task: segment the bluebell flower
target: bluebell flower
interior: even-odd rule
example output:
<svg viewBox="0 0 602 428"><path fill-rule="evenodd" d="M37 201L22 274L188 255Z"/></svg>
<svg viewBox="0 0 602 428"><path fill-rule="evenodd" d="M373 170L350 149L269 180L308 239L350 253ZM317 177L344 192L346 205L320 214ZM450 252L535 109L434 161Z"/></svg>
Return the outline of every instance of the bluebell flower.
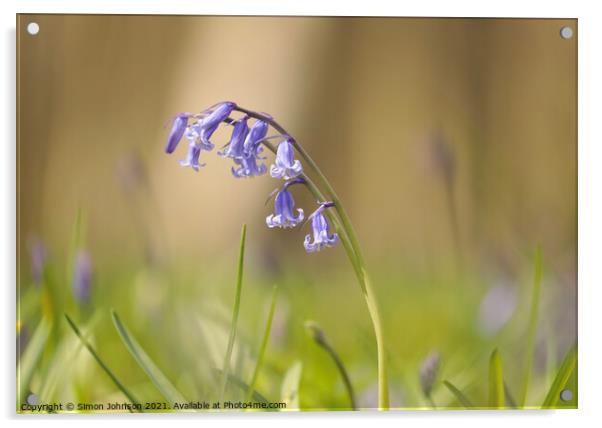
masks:
<svg viewBox="0 0 602 428"><path fill-rule="evenodd" d="M194 170L198 172L200 168L206 164L200 164L199 159L201 151L202 146L198 145L191 141L189 145L187 157L185 160L179 160L180 165L186 167L190 167Z"/></svg>
<svg viewBox="0 0 602 428"><path fill-rule="evenodd" d="M322 212L328 206L332 206L328 204L323 204L310 216L312 223L313 242L311 242L311 235L306 235L304 242L304 246L307 252L316 252L321 250L324 248L333 246L338 242L339 238L337 233L330 234L329 229L329 224Z"/></svg>
<svg viewBox="0 0 602 428"><path fill-rule="evenodd" d="M219 126L230 114L236 106L236 104L229 102L222 102L224 103L217 104L213 107L205 112L200 120L192 124L185 129L185 134L188 141L197 145L203 150L211 151L216 146L209 140Z"/></svg>
<svg viewBox="0 0 602 428"><path fill-rule="evenodd" d="M270 170L270 174L273 178L289 180L298 176L302 173L303 169L301 162L294 159L294 151L291 139L288 138L279 144L276 155L275 164L272 164Z"/></svg>
<svg viewBox="0 0 602 428"><path fill-rule="evenodd" d="M248 121L248 116L245 116L234 122L232 134L231 138L225 149L225 150L218 152L219 155L225 157L234 158L232 159L240 158L244 156L244 142L249 132Z"/></svg>
<svg viewBox="0 0 602 428"><path fill-rule="evenodd" d="M275 208L275 213L266 217L266 223L269 228L273 228L277 227L284 228L292 228L299 224L304 218L304 212L302 208L297 209L297 216L294 215L294 201L290 192L286 190L283 190L277 193L274 204Z"/></svg>
<svg viewBox="0 0 602 428"><path fill-rule="evenodd" d="M218 125L227 118L231 113L237 106L235 102L225 101L216 104L201 113L204 124L209 127L217 124Z"/></svg>
<svg viewBox="0 0 602 428"><path fill-rule="evenodd" d="M237 178L259 176L267 172L267 167L263 164L258 164L259 155L262 151L262 147L260 147L261 141L266 137L269 126L267 123L260 120L256 120L248 132L243 144L243 152L241 156L234 158L235 163L238 165L238 168L233 167L232 170L233 175Z"/></svg>
<svg viewBox="0 0 602 428"><path fill-rule="evenodd" d="M244 142L244 151L247 156L252 156L257 157L262 150L260 143L266 136L268 131L269 125L265 122L260 120L256 120L252 126Z"/></svg>
<svg viewBox="0 0 602 428"><path fill-rule="evenodd" d="M211 150L213 146L209 139L223 121L228 118L231 113L236 106L236 104L232 102L223 102L218 104L208 111L206 115L196 124L196 131L198 134L198 139L197 144L201 144L207 147L211 147L211 149L203 148L206 150Z"/></svg>
<svg viewBox="0 0 602 428"><path fill-rule="evenodd" d="M179 142L182 138L187 127L188 121L189 116L190 118L190 113L180 113L173 118L172 128L168 137L168 140L165 149L165 153L171 154L176 148Z"/></svg>
<svg viewBox="0 0 602 428"><path fill-rule="evenodd" d="M265 174L268 168L263 164L258 165L256 156L250 155L246 155L242 157L234 159L234 162L239 166L238 168L232 167L232 174L237 178L259 176Z"/></svg>
<svg viewBox="0 0 602 428"><path fill-rule="evenodd" d="M90 297L92 277L92 263L88 252L80 249L76 256L73 275L72 290L75 297L80 303L87 303Z"/></svg>
<svg viewBox="0 0 602 428"><path fill-rule="evenodd" d="M188 127L185 132L185 135L188 140L190 144L194 144L203 150L210 151L216 146L208 140L217 127L217 124L214 129L208 129L204 128L201 122L196 122Z"/></svg>

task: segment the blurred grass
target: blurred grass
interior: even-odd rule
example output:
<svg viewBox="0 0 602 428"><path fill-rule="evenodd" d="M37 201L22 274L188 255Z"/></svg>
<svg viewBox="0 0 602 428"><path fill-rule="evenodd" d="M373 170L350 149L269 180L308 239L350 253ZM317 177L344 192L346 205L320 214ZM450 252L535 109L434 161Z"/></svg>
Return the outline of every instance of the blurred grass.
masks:
<svg viewBox="0 0 602 428"><path fill-rule="evenodd" d="M159 391L172 407L176 403L182 403L187 401L184 397L172 384L141 347L122 322L115 311L111 311L111 315L116 328L125 346Z"/></svg>
<svg viewBox="0 0 602 428"><path fill-rule="evenodd" d="M577 364L577 349L575 345L568 352L558 372L542 405L543 408L554 408L558 402L562 390L566 387ZM576 391L571 391L573 395L576 394Z"/></svg>
<svg viewBox="0 0 602 428"><path fill-rule="evenodd" d="M462 405L465 409L470 409L468 408L474 407L470 400L455 386L450 382L448 381L443 381L444 384Z"/></svg>
<svg viewBox="0 0 602 428"><path fill-rule="evenodd" d="M126 337L136 337L137 344L181 396L191 399L217 399L232 328L232 309L228 309L232 298L232 259L217 263L202 263L196 267L178 264L166 272L151 266L140 265L128 270L99 266L90 308L82 311L61 281L46 281L41 288L27 284L22 291L21 323L23 332L40 322L47 296L62 296L62 302L51 304L74 312L86 328L84 346L93 351L92 358L102 358L102 366L90 360L88 352L80 352L67 324L49 324L56 337L47 339L29 381L19 387L39 393L49 400L84 399L90 401L123 400L123 387L133 401L165 401L165 396L134 359L125 358L128 350L111 320L111 308L121 315L117 325L128 325ZM278 276L268 275L253 262L245 268L245 292L239 303L237 329L231 351L231 368L224 399L243 400L251 389L255 401L285 399L294 409L349 409L347 388L333 364L324 364L324 353L305 332L305 322L310 319L319 320L346 366L356 391L359 408L376 407L376 357L368 315L359 296L351 290L353 278L348 270L335 267L313 272L288 267ZM482 274L468 270L458 277L435 271L428 277L401 275L396 271L375 269L379 293L386 297L382 301L385 326L391 338L387 351L391 366L391 394L393 406L399 408L424 408L425 404L419 381L419 368L424 355L436 348L443 358L439 378L448 381L434 383L432 397L438 408L513 406L510 401L504 402L505 390L516 390L524 384L522 364L508 366L502 379L493 363L496 397L490 404L488 374L491 348L501 349L507 361L526 361L534 290L526 288L513 315L500 331L484 336L479 327L479 309L484 295ZM565 339L552 330L537 328L531 385L526 407L541 407L559 368L554 362ZM264 315L272 310L266 303L271 292L269 284L277 280L280 285L279 304L273 308L269 348L264 348L266 327ZM549 325L551 306L543 299L539 311L540 325ZM571 402L555 404L566 408L576 406L576 380L573 374L568 382L575 396ZM533 274L533 259L524 254L524 279ZM36 340L30 339L21 358L36 350ZM53 273L62 260L53 260L46 268ZM259 332L264 332L260 348L253 347ZM240 247L233 246L230 254L240 253ZM542 353L553 352L553 356L537 357ZM65 364L71 364L76 370L65 370ZM256 260L251 244L251 260ZM294 367L301 361L303 370Z"/></svg>
<svg viewBox="0 0 602 428"><path fill-rule="evenodd" d="M496 348L492 353L490 358L489 377L489 407L494 408L505 408L505 395L503 375L502 362L501 357L498 350Z"/></svg>
<svg viewBox="0 0 602 428"><path fill-rule="evenodd" d="M522 406L524 406L527 398L528 391L532 368L535 349L535 337L537 330L537 324L539 307L541 290L542 275L543 271L541 249L539 245L535 250L534 267L534 275L532 291L530 314L529 314L528 337L526 359L526 368L524 376L524 382L520 404Z"/></svg>
<svg viewBox="0 0 602 428"><path fill-rule="evenodd" d="M18 363L17 372L18 398L21 403L26 399L28 393L31 380L36 370L37 365L42 356L50 330L50 324L47 320L43 318L37 327L26 349Z"/></svg>
<svg viewBox="0 0 602 428"><path fill-rule="evenodd" d="M287 410L299 410L299 405L300 383L303 367L301 361L297 360L290 367L287 371L282 382L281 393L280 395L281 401L287 404Z"/></svg>
<svg viewBox="0 0 602 428"><path fill-rule="evenodd" d="M138 404L140 403L117 377L114 373L98 354L94 348L89 342L82 334L81 331L68 315L65 315L65 318L73 331L78 337L102 369L110 378L118 389L122 391L125 396L129 399L132 404Z"/></svg>

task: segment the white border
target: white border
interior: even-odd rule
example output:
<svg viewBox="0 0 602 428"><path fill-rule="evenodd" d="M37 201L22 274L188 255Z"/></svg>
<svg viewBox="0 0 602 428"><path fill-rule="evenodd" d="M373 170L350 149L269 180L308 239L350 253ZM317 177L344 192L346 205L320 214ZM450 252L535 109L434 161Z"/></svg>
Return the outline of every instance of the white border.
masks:
<svg viewBox="0 0 602 428"><path fill-rule="evenodd" d="M232 0L226 2L197 0L192 2L174 0L126 1L122 0L54 1L23 1L2 1L2 66L0 70L3 99L1 104L0 127L5 136L2 146L0 199L2 203L0 226L1 246L0 267L3 277L3 322L0 358L3 371L0 401L3 417L10 423L40 424L56 426L71 422L98 425L108 422L140 422L150 425L161 425L174 421L191 424L232 423L259 426L283 424L298 426L323 422L358 426L374 422L385 425L424 426L501 427L532 424L566 428L569 424L590 425L596 420L602 420L600 411L601 353L600 335L602 295L602 279L600 266L602 237L599 223L602 219L600 196L602 192L601 134L602 110L599 106L602 96L600 81L602 77L601 57L602 23L593 1L559 1L533 2L509 0L495 2L445 1L395 2L391 0L372 0L359 2L314 0L297 1L269 0L262 1ZM14 416L14 352L15 218L15 17L15 13L107 13L152 14L318 15L512 17L565 17L579 19L579 311L579 411L532 412L406 412L384 415L370 413L356 414L341 413L288 415L285 419L276 415L256 414L247 415L155 416L149 417L83 416L79 415L41 418Z"/></svg>

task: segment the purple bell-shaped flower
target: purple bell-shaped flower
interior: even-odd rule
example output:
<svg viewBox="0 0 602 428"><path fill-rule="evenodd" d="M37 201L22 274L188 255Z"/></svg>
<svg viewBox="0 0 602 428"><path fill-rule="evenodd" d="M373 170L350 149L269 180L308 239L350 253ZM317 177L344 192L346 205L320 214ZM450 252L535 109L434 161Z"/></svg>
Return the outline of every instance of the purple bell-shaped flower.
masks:
<svg viewBox="0 0 602 428"><path fill-rule="evenodd" d="M275 164L271 165L270 174L273 178L289 180L298 176L302 173L303 169L301 162L294 159L294 151L291 139L288 138L279 144L276 155Z"/></svg>
<svg viewBox="0 0 602 428"><path fill-rule="evenodd" d="M306 235L304 242L304 246L307 252L316 252L321 250L324 248L333 246L338 242L339 238L337 233L330 234L328 221L322 212L328 205L323 203L310 217L312 221L313 242L311 242L311 235Z"/></svg>
<svg viewBox="0 0 602 428"><path fill-rule="evenodd" d="M244 156L244 142L249 132L248 121L248 116L244 116L236 121L233 126L232 136L229 142L223 151L218 152L219 155L225 157L234 158L232 159L240 158Z"/></svg>
<svg viewBox="0 0 602 428"><path fill-rule="evenodd" d="M275 212L266 217L266 223L269 228L273 228L277 227L284 228L290 228L294 227L304 220L304 212L302 208L297 209L297 216L294 215L294 201L290 192L286 190L282 190L276 194L274 205L275 207Z"/></svg>

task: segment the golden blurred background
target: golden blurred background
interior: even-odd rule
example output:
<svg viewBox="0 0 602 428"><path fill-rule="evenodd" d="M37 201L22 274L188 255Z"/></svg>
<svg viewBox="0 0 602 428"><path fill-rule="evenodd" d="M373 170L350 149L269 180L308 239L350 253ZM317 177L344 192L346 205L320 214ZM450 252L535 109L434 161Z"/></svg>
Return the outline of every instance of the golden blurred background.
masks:
<svg viewBox="0 0 602 428"><path fill-rule="evenodd" d="M133 162L145 171L153 202L145 207L151 233L161 236L166 252L186 258L219 254L234 244L242 221L249 223L253 240L271 248L291 247L300 254L302 236L264 230L265 196L276 186L273 179L236 180L230 177L230 164L213 154L203 154L208 165L198 174L178 166L175 159L185 156L184 148L171 158L163 154L167 120L179 111L199 111L220 100L232 100L245 107L271 113L307 148L333 183L350 212L369 258L420 271L454 257L459 244L468 257L492 256L504 264L511 264L514 253L539 241L559 271L575 271L576 238L576 38L563 41L558 32L563 25L577 26L574 20L540 19L476 19L368 18L19 15L19 214L21 238L39 234L54 248L63 245L78 205L89 215L89 238L99 258L113 257L116 245L126 255L140 248L134 233L140 229L123 185ZM40 23L40 33L32 37L23 29L31 20ZM227 142L226 134L218 134L217 141Z"/></svg>

